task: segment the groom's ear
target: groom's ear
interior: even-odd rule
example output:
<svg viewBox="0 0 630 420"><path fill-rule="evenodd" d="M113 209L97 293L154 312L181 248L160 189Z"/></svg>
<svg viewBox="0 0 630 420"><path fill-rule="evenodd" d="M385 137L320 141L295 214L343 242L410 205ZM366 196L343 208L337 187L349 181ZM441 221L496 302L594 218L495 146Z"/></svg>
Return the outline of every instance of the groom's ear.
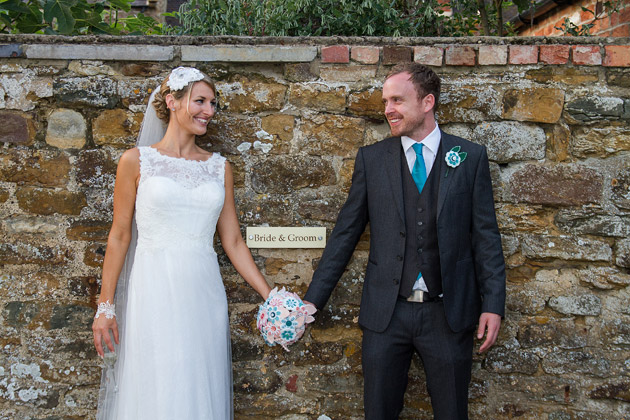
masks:
<svg viewBox="0 0 630 420"><path fill-rule="evenodd" d="M435 105L435 96L432 94L426 94L422 99L422 108L424 113L427 113L434 109Z"/></svg>

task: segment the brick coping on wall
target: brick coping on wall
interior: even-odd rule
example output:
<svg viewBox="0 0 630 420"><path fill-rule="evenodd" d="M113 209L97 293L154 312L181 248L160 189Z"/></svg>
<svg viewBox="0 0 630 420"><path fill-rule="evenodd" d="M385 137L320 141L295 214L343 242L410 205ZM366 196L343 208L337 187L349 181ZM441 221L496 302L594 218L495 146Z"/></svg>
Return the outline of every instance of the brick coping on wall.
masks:
<svg viewBox="0 0 630 420"><path fill-rule="evenodd" d="M630 38L564 37L521 37L405 38L361 37L249 37L223 36L219 37L157 36L82 36L0 35L0 57L11 57L33 59L73 59L131 61L234 62L309 62L320 57L323 63L348 63L352 61L364 64L393 64L397 62L414 60L432 66L452 65L456 66L495 65L566 64L620 67L630 67Z"/></svg>

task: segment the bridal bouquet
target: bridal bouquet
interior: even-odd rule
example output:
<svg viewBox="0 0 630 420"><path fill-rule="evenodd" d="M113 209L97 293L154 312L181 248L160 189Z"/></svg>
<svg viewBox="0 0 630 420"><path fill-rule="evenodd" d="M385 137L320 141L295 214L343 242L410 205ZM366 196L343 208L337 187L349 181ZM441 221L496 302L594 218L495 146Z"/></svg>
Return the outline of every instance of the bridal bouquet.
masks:
<svg viewBox="0 0 630 420"><path fill-rule="evenodd" d="M270 293L266 301L260 306L257 317L257 327L261 333L264 340L268 345L273 346L278 343L287 351L289 351L287 346L297 341L304 333L307 324L314 321L313 314L317 311L313 305L304 303L297 294L286 291L283 287L280 291L275 287Z"/></svg>

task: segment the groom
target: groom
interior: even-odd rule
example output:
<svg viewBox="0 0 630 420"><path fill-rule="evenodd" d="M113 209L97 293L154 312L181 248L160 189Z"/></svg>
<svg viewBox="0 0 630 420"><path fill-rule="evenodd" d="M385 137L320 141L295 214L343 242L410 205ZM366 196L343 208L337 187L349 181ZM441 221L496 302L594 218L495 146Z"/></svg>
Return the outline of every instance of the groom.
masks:
<svg viewBox="0 0 630 420"><path fill-rule="evenodd" d="M440 78L429 68L416 63L394 66L383 85L383 104L393 137L359 149L355 163L352 185L304 299L321 309L326 303L343 272L366 225L370 223L370 249L362 295L359 323L363 331L362 357L365 418L369 420L395 420L401 413L412 354L417 351L422 359L435 420L468 420L468 391L471 375L474 330L477 324L477 339L485 338L480 348L481 353L488 350L496 341L504 311L505 293L505 270L500 236L496 221L488 160L485 147L439 131L435 118L440 92Z"/></svg>

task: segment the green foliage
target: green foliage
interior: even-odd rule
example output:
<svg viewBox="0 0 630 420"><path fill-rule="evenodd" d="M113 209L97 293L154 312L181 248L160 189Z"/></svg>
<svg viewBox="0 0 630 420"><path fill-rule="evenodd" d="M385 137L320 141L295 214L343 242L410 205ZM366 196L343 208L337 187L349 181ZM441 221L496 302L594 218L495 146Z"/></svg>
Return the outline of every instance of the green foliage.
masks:
<svg viewBox="0 0 630 420"><path fill-rule="evenodd" d="M179 34L204 35L298 36L338 35L343 36L387 36L416 35L413 21L394 6L396 1L386 0L262 0L190 0L181 7L179 12L170 14L181 22L182 26L169 28L169 33Z"/></svg>
<svg viewBox="0 0 630 420"><path fill-rule="evenodd" d="M130 12L132 0L102 0L94 2L86 0L0 0L0 33L34 33L71 35L94 34L108 34L117 35L131 33L161 33L161 26L155 20L141 15L118 19L119 11Z"/></svg>
<svg viewBox="0 0 630 420"><path fill-rule="evenodd" d="M596 21L604 17L609 16L613 13L618 13L622 4L625 0L611 0L613 1L599 2L595 3L595 11L585 7L581 7L582 11L593 16L593 20L587 24L577 25L568 18L565 18L560 26L555 26L554 29L561 31L563 35L576 36L591 36L590 30L595 26Z"/></svg>

